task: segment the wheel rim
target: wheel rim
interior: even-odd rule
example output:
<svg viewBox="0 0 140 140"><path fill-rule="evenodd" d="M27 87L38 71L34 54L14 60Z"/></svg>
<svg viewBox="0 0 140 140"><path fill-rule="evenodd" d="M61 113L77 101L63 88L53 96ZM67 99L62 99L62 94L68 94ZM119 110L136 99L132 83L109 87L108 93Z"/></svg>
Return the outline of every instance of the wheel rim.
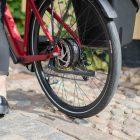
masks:
<svg viewBox="0 0 140 140"><path fill-rule="evenodd" d="M90 76L80 75L82 76L77 75L58 73L48 67L49 63L50 62L39 62L40 67L43 74L44 75L46 75L46 79L49 83L50 84L50 88L54 91L53 93L61 100L67 104L74 107L81 108L89 106L101 96L102 96L106 89L105 88L107 84L109 78L110 72L111 58L110 60L111 54L110 47L111 49L110 41L108 36L104 25L102 19L99 18L101 23L97 25L98 24L93 25L93 27L101 26L104 33L100 32L94 39L93 37L93 42L91 42L86 45L82 44L83 48L81 49L82 55L80 56L84 57L88 57L86 59L88 64L85 66L79 69L93 71L95 71L95 76L89 77ZM63 35L60 35L60 31L55 28L56 29L55 31L58 38L58 34L61 39L64 38L68 38L71 37L67 35L70 33L63 33ZM93 48L92 43L95 42L97 43L97 46L100 42L101 37L106 39L101 42L104 42L103 46L98 47L94 46ZM47 18L43 16L43 19L47 19L47 24L50 23ZM39 34L42 35L42 32L40 28ZM61 10L60 5L58 1L59 9L60 7ZM90 29L89 28L84 31L85 32ZM45 15L50 18L46 13ZM84 37L80 38L84 40ZM75 27L77 28L77 24ZM56 0L54 1L57 2Z"/></svg>

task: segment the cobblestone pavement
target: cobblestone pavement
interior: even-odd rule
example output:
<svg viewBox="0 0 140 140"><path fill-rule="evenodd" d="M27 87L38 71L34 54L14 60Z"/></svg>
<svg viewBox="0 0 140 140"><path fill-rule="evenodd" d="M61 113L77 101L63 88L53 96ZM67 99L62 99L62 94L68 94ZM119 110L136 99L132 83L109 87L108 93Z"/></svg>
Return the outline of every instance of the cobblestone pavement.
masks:
<svg viewBox="0 0 140 140"><path fill-rule="evenodd" d="M86 119L78 119L70 118L66 116L57 110L47 99L40 88L35 76L26 71L23 67L17 66L15 70L12 68L16 66L11 66L10 70L10 74L8 82L8 98L11 109L10 114L6 115L6 117L0 119L0 140L94 140L114 140L118 139L129 140L140 140L140 68L134 69L123 68L122 76L121 76L118 90L113 99L106 109L99 114L90 118Z"/></svg>

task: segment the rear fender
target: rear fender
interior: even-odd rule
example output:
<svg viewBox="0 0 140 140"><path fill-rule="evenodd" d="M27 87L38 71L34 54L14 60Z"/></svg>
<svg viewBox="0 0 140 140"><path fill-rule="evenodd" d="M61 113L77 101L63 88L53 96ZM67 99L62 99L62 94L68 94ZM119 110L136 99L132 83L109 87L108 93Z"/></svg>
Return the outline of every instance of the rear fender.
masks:
<svg viewBox="0 0 140 140"><path fill-rule="evenodd" d="M108 1L109 0L97 0L97 2L102 10L105 16L108 18L112 19L117 18L117 13L116 12Z"/></svg>

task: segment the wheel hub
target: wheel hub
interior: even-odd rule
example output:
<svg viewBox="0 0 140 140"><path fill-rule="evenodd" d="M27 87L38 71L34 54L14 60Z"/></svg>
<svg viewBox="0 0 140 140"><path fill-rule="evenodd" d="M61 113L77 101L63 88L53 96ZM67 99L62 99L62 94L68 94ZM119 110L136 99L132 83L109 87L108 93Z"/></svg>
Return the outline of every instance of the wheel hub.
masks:
<svg viewBox="0 0 140 140"><path fill-rule="evenodd" d="M60 39L58 43L58 45L61 50L61 54L58 58L58 60L59 66L64 67L72 67L70 66L75 67L73 66L77 65L78 61L80 57L80 48L74 39L68 38L70 39Z"/></svg>

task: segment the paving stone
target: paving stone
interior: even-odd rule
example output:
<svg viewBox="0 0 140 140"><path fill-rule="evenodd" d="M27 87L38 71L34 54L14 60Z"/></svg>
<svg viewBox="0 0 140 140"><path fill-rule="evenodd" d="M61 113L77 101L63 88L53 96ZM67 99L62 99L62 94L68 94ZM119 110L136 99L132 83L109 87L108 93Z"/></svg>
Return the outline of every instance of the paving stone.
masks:
<svg viewBox="0 0 140 140"><path fill-rule="evenodd" d="M77 118L73 120L75 121L74 122L77 124L87 126L92 126L92 122L91 124L88 120L83 119L79 119Z"/></svg>
<svg viewBox="0 0 140 140"><path fill-rule="evenodd" d="M123 116L124 112L123 110L119 108L116 108L111 110L112 115L116 116L120 117L118 116Z"/></svg>
<svg viewBox="0 0 140 140"><path fill-rule="evenodd" d="M134 114L134 119L138 121L138 124L140 124L140 115Z"/></svg>
<svg viewBox="0 0 140 140"><path fill-rule="evenodd" d="M106 110L108 109L105 109L105 110L101 112L98 114L96 115L100 118L104 118L105 121L106 119L106 121L110 119L111 117L111 113Z"/></svg>
<svg viewBox="0 0 140 140"><path fill-rule="evenodd" d="M131 109L140 109L140 104L133 101L127 100L122 100L124 101L121 100L117 102L119 102L119 103L124 105Z"/></svg>
<svg viewBox="0 0 140 140"><path fill-rule="evenodd" d="M109 130L108 125L102 124L96 124L96 127L94 127L101 131L105 133L109 133Z"/></svg>
<svg viewBox="0 0 140 140"><path fill-rule="evenodd" d="M31 105L31 101L29 100L25 100L17 102L17 106L26 107L30 106Z"/></svg>
<svg viewBox="0 0 140 140"><path fill-rule="evenodd" d="M135 98L136 96L136 91L135 91L131 89L127 89L129 88L125 89L124 94L126 97L131 98Z"/></svg>
<svg viewBox="0 0 140 140"><path fill-rule="evenodd" d="M29 113L25 113L24 115L24 112L20 113L17 110L16 112L12 112L4 118L2 119L0 119L0 123L1 125L0 130L5 130L9 132L7 133L14 134L17 136L23 136L25 139L30 140L31 138L34 139L38 138L38 139L42 136L49 135L54 132L57 131L57 130L47 125L37 121L35 115L29 115ZM6 136L7 138L7 135Z"/></svg>
<svg viewBox="0 0 140 140"><path fill-rule="evenodd" d="M89 119L93 122L91 123L97 124L95 123L107 124L107 121L103 118L95 116L94 116Z"/></svg>
<svg viewBox="0 0 140 140"><path fill-rule="evenodd" d="M139 91L140 89L140 85L135 85L134 88Z"/></svg>
<svg viewBox="0 0 140 140"><path fill-rule="evenodd" d="M137 123L139 122L133 119L128 119L127 121L126 119L125 125L123 131L127 134L133 137L138 137L136 138L140 137L140 123Z"/></svg>
<svg viewBox="0 0 140 140"><path fill-rule="evenodd" d="M8 131L4 130L1 129L0 133L0 137L4 135L7 135L8 133Z"/></svg>
<svg viewBox="0 0 140 140"><path fill-rule="evenodd" d="M130 137L126 134L119 130L114 130L112 131L112 135L113 135L123 140L131 140L136 139L134 137Z"/></svg>
<svg viewBox="0 0 140 140"><path fill-rule="evenodd" d="M136 102L140 104L140 96L136 96L134 100Z"/></svg>
<svg viewBox="0 0 140 140"><path fill-rule="evenodd" d="M132 114L132 109L125 109L124 112L126 114Z"/></svg>
<svg viewBox="0 0 140 140"><path fill-rule="evenodd" d="M125 100L126 99L126 95L125 97L122 92L118 94L115 94L115 99L120 99ZM119 90L118 92L120 92Z"/></svg>
<svg viewBox="0 0 140 140"><path fill-rule="evenodd" d="M119 90L120 89L124 90L124 88L134 89L134 84L128 81L124 81L126 82L121 83L120 87L121 86L121 89L119 86Z"/></svg>
<svg viewBox="0 0 140 140"><path fill-rule="evenodd" d="M17 135L11 134L12 135L8 134L10 135L1 136L3 137L0 136L0 140L27 140L25 138L19 135Z"/></svg>
<svg viewBox="0 0 140 140"><path fill-rule="evenodd" d="M134 84L140 84L140 77L131 77L131 81L130 82Z"/></svg>
<svg viewBox="0 0 140 140"><path fill-rule="evenodd" d="M121 130L123 125L123 124L116 122L118 121L110 120L108 123L108 125L109 129L114 130Z"/></svg>
<svg viewBox="0 0 140 140"><path fill-rule="evenodd" d="M44 119L44 121L41 119L44 123L46 123L51 126L55 128L57 128L57 130L61 131L67 134L77 138L81 140L91 140L96 139L94 140L99 139L112 139L113 137L111 135L103 133L99 133L101 132L97 130L89 127L85 127L80 125L74 124L71 123L63 120L57 119L56 119L52 121L48 120L49 119Z"/></svg>
<svg viewBox="0 0 140 140"><path fill-rule="evenodd" d="M50 140L76 140L78 139L73 137L58 131L58 132L53 133L47 136L47 139ZM46 138L43 139L46 140ZM41 139L43 138L42 136Z"/></svg>
<svg viewBox="0 0 140 140"><path fill-rule="evenodd" d="M125 116L112 116L111 120L116 121L118 123L122 124L124 122L125 118Z"/></svg>
<svg viewBox="0 0 140 140"><path fill-rule="evenodd" d="M133 114L134 113L140 116L140 110L133 110Z"/></svg>

